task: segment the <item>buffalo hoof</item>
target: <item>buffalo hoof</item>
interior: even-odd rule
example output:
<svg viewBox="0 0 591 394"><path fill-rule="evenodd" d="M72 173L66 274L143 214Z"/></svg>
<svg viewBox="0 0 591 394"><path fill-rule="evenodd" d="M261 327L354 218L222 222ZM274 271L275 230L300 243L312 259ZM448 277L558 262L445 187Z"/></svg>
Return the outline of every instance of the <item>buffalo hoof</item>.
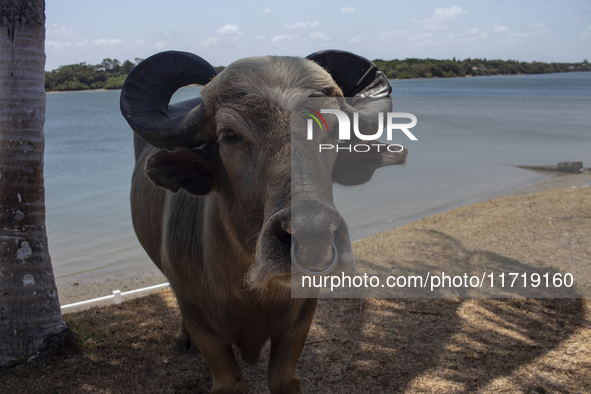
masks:
<svg viewBox="0 0 591 394"><path fill-rule="evenodd" d="M244 388L242 378L236 376L236 378L225 383L229 383L226 385L219 384L218 386L214 381L214 387L210 390L210 394L244 394Z"/></svg>
<svg viewBox="0 0 591 394"><path fill-rule="evenodd" d="M234 389L222 389L218 390L212 390L211 389L210 394L243 394L244 392L244 390Z"/></svg>
<svg viewBox="0 0 591 394"><path fill-rule="evenodd" d="M294 376L281 382L270 382L269 387L271 394L298 394L302 393L301 382L300 377Z"/></svg>

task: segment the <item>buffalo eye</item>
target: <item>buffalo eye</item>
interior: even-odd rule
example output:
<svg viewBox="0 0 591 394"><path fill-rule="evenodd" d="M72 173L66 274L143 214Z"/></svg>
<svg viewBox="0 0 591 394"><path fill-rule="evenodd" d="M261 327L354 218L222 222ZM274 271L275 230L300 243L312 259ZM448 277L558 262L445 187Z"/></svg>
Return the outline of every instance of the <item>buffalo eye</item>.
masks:
<svg viewBox="0 0 591 394"><path fill-rule="evenodd" d="M240 142L244 139L242 137L231 130L225 130L220 133L221 137L221 139L224 143L231 144Z"/></svg>

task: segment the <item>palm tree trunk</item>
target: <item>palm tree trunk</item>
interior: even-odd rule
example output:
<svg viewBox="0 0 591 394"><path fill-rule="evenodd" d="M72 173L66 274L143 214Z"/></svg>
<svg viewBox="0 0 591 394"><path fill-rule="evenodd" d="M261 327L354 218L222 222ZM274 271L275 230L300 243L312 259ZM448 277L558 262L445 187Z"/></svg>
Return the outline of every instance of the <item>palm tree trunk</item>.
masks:
<svg viewBox="0 0 591 394"><path fill-rule="evenodd" d="M70 332L62 317L48 248L45 224L45 196L43 171L45 104L44 73L45 5L43 0L0 0L0 366L7 366L27 360L39 354L57 336Z"/></svg>

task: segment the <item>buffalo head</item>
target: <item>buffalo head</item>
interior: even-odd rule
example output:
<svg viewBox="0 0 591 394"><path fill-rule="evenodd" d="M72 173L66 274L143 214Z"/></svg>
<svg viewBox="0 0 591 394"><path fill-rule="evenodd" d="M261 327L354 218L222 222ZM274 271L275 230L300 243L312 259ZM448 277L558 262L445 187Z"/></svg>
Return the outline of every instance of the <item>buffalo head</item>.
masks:
<svg viewBox="0 0 591 394"><path fill-rule="evenodd" d="M289 285L292 263L314 273L325 273L335 265L341 270L352 270L354 262L347 225L333 204L332 184L357 185L368 181L378 167L404 163L407 151L391 152L385 149L359 153L346 150L318 153L318 143L339 145L336 133L315 134L312 140L306 138L306 120L296 112L311 98L323 101L325 108L337 109L347 113L358 112L360 128L375 133L377 112L391 111L390 86L384 75L367 59L342 51L321 51L304 58L286 57L248 58L234 62L218 75L210 64L198 56L182 52L164 52L148 58L134 69L126 81L121 98L121 110L134 132L149 144L160 149L145 162L145 171L154 184L176 193L181 189L195 196L215 196L215 198L196 199L194 204L205 204L204 211L216 212L217 228L223 228L237 266L227 268L243 271L250 287L264 289L273 283ZM175 90L190 84L204 85L200 97L179 104L168 105ZM326 115L328 129L337 119Z"/></svg>

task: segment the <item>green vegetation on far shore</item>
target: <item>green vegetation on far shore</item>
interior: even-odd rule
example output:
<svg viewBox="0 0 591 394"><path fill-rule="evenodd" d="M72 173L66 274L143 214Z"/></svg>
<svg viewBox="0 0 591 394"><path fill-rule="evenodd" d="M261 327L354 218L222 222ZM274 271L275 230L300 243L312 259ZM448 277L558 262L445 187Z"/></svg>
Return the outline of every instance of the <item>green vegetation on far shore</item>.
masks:
<svg viewBox="0 0 591 394"><path fill-rule="evenodd" d="M394 60L386 61L378 59L373 61L380 70L390 79L428 78L435 77L459 77L485 75L500 75L533 74L576 71L591 71L591 66L586 59L580 63L550 63L534 62L530 63L511 60L496 60L478 59L450 60L418 59L411 58L403 60ZM116 59L107 58L97 65L91 65L84 63L62 66L57 69L45 72L45 91L60 91L110 89L121 89L126 77L137 64L143 60L138 58L133 62L127 60L122 63ZM225 67L215 67L217 72L222 71Z"/></svg>
<svg viewBox="0 0 591 394"><path fill-rule="evenodd" d="M45 72L45 87L46 91L61 91L84 90L107 89L118 89L122 88L125 79L141 59L136 59L136 63L126 60L122 65L120 61L107 58L97 65L93 65L82 63L62 66L55 70Z"/></svg>
<svg viewBox="0 0 591 394"><path fill-rule="evenodd" d="M457 77L487 75L502 75L537 74L576 71L591 71L591 66L586 59L580 63L564 63L520 62L513 60L507 60L467 59L456 61L455 57L451 60L419 59L410 58L403 60L394 60L386 61L378 59L373 61L380 70L390 79L428 78L435 77Z"/></svg>

